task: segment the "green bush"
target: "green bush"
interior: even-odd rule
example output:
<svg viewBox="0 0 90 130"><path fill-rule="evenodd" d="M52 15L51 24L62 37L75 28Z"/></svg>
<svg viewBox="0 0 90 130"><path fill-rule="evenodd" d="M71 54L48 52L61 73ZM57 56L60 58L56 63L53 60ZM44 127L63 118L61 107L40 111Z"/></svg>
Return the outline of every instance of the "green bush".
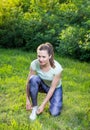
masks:
<svg viewBox="0 0 90 130"><path fill-rule="evenodd" d="M23 29L19 22L19 21L14 20L12 21L11 21L6 25L2 28L0 30L0 35L1 37L0 42L2 47L9 48L15 48L22 47L24 43L23 42L23 36L22 38L23 34L22 36L23 32Z"/></svg>
<svg viewBox="0 0 90 130"><path fill-rule="evenodd" d="M82 60L88 61L90 58L90 16L89 18L90 10L90 4L89 0L79 0L81 1L75 0L72 2L68 0L61 0L63 1L55 0L50 1L44 0L40 1L28 0L12 0L4 1L4 3L3 0L0 3L0 45L1 47L10 48L21 48L25 50L30 50L34 51L37 47L40 44L48 41L52 43L56 52L59 52L60 54L69 56Z"/></svg>
<svg viewBox="0 0 90 130"><path fill-rule="evenodd" d="M86 61L90 59L90 43L89 41L90 39L88 35L90 35L85 33L87 33L85 29L83 28L72 26L70 26L65 29L67 30L62 30L61 34L60 32L59 40L60 44L59 42L59 47L57 48L58 52L62 55L65 55L80 59L81 60L86 60ZM85 37L86 36L88 37Z"/></svg>

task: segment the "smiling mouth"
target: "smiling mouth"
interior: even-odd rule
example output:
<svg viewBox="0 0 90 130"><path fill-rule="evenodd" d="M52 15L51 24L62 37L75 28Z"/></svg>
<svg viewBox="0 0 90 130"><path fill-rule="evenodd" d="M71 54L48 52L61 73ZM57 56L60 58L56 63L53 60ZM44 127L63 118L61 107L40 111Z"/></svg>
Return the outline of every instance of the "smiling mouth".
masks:
<svg viewBox="0 0 90 130"><path fill-rule="evenodd" d="M40 64L44 64L44 62L40 61L39 60Z"/></svg>
<svg viewBox="0 0 90 130"><path fill-rule="evenodd" d="M39 63L45 63L43 62L39 61L41 62Z"/></svg>

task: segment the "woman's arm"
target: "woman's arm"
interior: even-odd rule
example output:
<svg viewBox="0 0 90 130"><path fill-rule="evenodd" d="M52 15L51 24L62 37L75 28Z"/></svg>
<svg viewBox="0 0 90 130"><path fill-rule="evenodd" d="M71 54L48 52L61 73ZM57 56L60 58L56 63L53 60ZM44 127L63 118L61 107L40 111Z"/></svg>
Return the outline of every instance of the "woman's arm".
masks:
<svg viewBox="0 0 90 130"><path fill-rule="evenodd" d="M30 103L30 99L29 86L29 80L31 76L36 74L37 73L33 70L32 69L31 67L30 70L27 80L26 87L26 110L28 110L32 109L32 107Z"/></svg>
<svg viewBox="0 0 90 130"><path fill-rule="evenodd" d="M55 89L59 82L61 77L61 74L59 74L55 76L53 80L50 88L43 102L39 108L38 109L37 114L41 114L39 113L43 112L45 106L49 100L52 96L55 90Z"/></svg>

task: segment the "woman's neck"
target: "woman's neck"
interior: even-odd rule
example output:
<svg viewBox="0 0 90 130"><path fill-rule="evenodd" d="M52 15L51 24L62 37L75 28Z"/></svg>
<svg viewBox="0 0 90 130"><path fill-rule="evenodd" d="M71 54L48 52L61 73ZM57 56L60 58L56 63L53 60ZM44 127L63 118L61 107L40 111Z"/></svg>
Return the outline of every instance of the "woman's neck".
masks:
<svg viewBox="0 0 90 130"><path fill-rule="evenodd" d="M44 71L48 71L52 68L51 67L50 63L48 63L39 67Z"/></svg>

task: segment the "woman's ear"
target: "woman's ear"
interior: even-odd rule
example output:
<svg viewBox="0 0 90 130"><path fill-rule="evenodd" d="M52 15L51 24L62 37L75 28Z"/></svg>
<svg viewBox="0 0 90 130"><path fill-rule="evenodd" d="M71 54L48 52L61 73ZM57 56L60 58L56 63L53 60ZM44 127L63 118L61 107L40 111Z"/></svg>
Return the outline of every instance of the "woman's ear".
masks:
<svg viewBox="0 0 90 130"><path fill-rule="evenodd" d="M52 55L51 56L50 54L49 59L51 59Z"/></svg>

